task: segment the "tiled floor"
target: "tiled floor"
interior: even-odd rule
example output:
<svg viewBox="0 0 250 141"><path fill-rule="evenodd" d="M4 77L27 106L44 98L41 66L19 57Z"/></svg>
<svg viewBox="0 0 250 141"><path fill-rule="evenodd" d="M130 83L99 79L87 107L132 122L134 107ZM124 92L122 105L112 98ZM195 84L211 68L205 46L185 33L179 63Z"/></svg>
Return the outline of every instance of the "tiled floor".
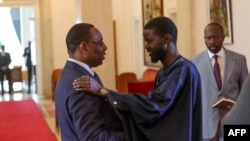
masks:
<svg viewBox="0 0 250 141"><path fill-rule="evenodd" d="M21 86L15 86L14 88L16 91L12 94L7 93L7 92L2 95L0 93L0 101L16 101L28 99L33 99L38 105L40 108L39 104L40 105L43 103L52 103L54 102L50 99L52 98L45 98L34 93L34 91L30 94L28 94L24 89L23 92ZM60 138L58 132L56 130L55 121L55 117L53 116L46 116L43 111L44 109L41 108L41 110L43 113L44 117L52 131L57 137L58 139L58 141L60 141Z"/></svg>

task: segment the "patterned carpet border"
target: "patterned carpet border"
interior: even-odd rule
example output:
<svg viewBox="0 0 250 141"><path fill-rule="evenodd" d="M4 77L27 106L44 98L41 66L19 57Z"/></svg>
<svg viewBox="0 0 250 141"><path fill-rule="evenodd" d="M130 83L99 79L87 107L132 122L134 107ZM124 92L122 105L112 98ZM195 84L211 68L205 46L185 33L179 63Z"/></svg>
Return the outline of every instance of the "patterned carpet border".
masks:
<svg viewBox="0 0 250 141"><path fill-rule="evenodd" d="M45 101L47 102L40 102L39 105L40 108L44 116L44 117L49 118L54 118L55 116L55 106L54 102L50 101L52 102Z"/></svg>

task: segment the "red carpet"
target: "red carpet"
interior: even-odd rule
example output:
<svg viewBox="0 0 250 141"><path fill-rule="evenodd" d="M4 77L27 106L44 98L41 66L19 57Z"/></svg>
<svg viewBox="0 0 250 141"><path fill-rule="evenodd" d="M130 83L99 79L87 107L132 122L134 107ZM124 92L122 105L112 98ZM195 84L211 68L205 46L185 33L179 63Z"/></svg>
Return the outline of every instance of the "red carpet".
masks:
<svg viewBox="0 0 250 141"><path fill-rule="evenodd" d="M25 100L23 101L16 101L4 102L0 102L0 141L57 141L56 137L49 127L47 123L43 117L41 112L36 103L32 100Z"/></svg>

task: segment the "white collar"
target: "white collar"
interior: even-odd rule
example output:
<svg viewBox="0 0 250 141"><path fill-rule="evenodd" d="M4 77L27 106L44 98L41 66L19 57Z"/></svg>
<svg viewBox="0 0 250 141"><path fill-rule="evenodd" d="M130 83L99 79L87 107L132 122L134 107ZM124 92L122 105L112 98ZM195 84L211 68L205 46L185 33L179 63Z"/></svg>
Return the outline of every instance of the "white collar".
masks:
<svg viewBox="0 0 250 141"><path fill-rule="evenodd" d="M210 60L211 59L212 59L214 55L218 55L220 57L224 58L225 54L225 51L223 46L220 51L215 54L213 53L208 50L207 49Z"/></svg>
<svg viewBox="0 0 250 141"><path fill-rule="evenodd" d="M88 65L80 61L70 58L67 59L67 60L75 63L81 66L87 70L93 77L94 75L94 71L92 70L91 69Z"/></svg>

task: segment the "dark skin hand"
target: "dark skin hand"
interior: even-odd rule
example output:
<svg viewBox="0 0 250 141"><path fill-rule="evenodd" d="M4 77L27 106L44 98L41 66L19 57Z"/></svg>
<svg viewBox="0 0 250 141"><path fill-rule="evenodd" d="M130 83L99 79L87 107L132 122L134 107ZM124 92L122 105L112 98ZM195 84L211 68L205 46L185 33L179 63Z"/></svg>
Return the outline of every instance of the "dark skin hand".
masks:
<svg viewBox="0 0 250 141"><path fill-rule="evenodd" d="M227 112L231 110L232 106L229 106L229 105L225 107L221 107L218 109L220 118L221 120Z"/></svg>
<svg viewBox="0 0 250 141"><path fill-rule="evenodd" d="M81 77L74 80L73 84L73 88L77 91L84 91L92 94L95 95L99 96L100 94L100 88L102 88L102 86L97 82L93 79L88 76L81 76Z"/></svg>

